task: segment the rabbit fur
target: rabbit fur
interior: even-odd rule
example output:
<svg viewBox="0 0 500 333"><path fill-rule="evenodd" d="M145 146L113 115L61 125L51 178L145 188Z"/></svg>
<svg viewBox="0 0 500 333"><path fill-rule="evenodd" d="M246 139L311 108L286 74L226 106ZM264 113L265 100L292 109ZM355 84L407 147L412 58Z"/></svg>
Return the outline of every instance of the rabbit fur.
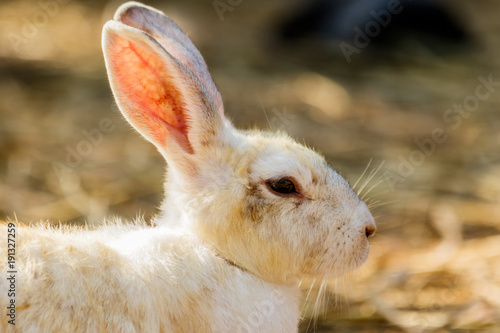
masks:
<svg viewBox="0 0 500 333"><path fill-rule="evenodd" d="M136 223L108 222L96 229L71 227L17 226L17 254L16 327L9 324L2 313L1 332L100 332L297 332L300 315L299 307L301 295L297 282L306 277L325 279L343 274L361 265L368 256L368 238L375 230L374 221L366 206L343 178L326 163L323 157L281 133L236 130L224 115L222 99L199 52L184 33L163 13L145 5L130 1L119 8L114 18L104 25L102 45L111 88L121 112L134 128L155 145L168 163L165 200L159 216L149 225L139 219ZM278 192L272 185L283 179L296 188L292 193ZM2 277L0 304L3 313L9 303L5 296L8 282ZM0 242L1 253L6 253L7 239ZM6 261L1 261L0 269L7 272ZM5 238L7 225L3 223L1 234Z"/></svg>

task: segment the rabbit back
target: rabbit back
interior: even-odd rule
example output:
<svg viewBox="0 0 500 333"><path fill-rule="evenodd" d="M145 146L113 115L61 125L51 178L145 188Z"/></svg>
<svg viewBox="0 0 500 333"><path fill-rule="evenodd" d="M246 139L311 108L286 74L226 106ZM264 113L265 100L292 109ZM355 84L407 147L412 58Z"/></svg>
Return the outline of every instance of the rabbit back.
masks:
<svg viewBox="0 0 500 333"><path fill-rule="evenodd" d="M39 227L17 227L18 236L16 264L17 275L16 296L16 327L7 323L8 318L2 315L1 331L44 332L248 332L257 330L261 332L294 332L299 318L298 305L298 292L293 289L265 282L220 258L210 248L203 246L190 235L171 234L166 228L117 225L94 230ZM1 279L0 290L7 290L7 280ZM5 310L8 299L2 296L0 304ZM7 271L6 263L2 261L0 268L3 272ZM6 252L3 241L1 251ZM2 230L2 235L6 235L6 230Z"/></svg>

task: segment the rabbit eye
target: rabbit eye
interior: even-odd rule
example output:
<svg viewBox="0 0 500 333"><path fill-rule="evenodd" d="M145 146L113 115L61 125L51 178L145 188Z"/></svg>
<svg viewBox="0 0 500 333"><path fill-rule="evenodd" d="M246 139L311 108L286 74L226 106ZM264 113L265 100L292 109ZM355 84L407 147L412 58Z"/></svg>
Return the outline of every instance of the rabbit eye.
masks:
<svg viewBox="0 0 500 333"><path fill-rule="evenodd" d="M287 194L296 193L296 190L295 185L291 180L284 178L277 180L272 180L268 182L269 187L275 192L282 194Z"/></svg>

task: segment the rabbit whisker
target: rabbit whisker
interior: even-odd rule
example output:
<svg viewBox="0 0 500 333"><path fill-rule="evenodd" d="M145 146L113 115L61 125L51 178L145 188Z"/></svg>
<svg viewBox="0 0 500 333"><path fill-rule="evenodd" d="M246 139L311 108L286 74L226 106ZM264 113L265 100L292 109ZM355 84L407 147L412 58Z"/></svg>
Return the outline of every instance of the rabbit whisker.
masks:
<svg viewBox="0 0 500 333"><path fill-rule="evenodd" d="M372 162L373 159L371 158L368 163L361 175L360 175L358 179L352 187L353 190L355 190L357 185L362 178L363 177L370 166Z"/></svg>
<svg viewBox="0 0 500 333"><path fill-rule="evenodd" d="M359 191L359 194L357 195L361 195L361 194L363 190L368 184L375 176L379 171L385 163L385 160L381 162L381 163L377 169L371 171L369 176Z"/></svg>

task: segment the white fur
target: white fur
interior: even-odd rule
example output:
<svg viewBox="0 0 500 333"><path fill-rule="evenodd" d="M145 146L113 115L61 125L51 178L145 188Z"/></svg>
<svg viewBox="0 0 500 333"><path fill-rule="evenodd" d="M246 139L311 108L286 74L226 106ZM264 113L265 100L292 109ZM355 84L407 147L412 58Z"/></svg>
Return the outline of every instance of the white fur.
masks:
<svg viewBox="0 0 500 333"><path fill-rule="evenodd" d="M369 211L343 178L326 164L320 155L294 141L284 134L236 130L223 115L222 101L199 53L176 25L161 13L138 3L127 3L118 9L115 19L104 26L103 47L111 86L120 109L132 125L157 147L169 165L162 212L150 227L140 220L132 224L110 223L97 229L33 227L18 226L17 261L18 278L16 329L25 332L296 332L300 318L298 281L306 277L322 279L343 274L361 265L368 255L368 236L374 232L375 226ZM293 179L299 192L283 196L273 191L268 183L281 178ZM15 331L2 315L1 331ZM3 239L0 244L1 251L5 254L7 241ZM0 279L1 291L7 287L6 279ZM0 306L5 309L7 300L2 296ZM2 237L7 234L6 225L2 225ZM6 263L2 260L0 267L6 272Z"/></svg>

